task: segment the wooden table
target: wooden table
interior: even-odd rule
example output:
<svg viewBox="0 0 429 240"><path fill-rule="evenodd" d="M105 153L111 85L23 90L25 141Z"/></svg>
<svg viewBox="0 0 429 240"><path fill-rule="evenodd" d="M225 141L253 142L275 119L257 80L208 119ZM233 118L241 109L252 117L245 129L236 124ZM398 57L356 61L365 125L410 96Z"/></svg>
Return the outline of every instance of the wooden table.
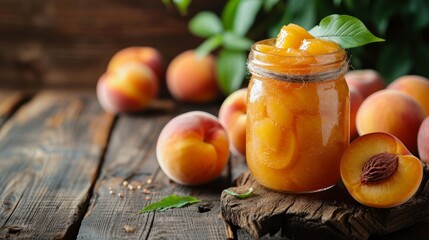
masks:
<svg viewBox="0 0 429 240"><path fill-rule="evenodd" d="M45 239L233 239L248 239L252 238L244 230L229 226L221 217L220 208L220 195L222 190L232 185L233 180L246 169L245 161L233 155L228 167L220 178L207 185L196 187L185 187L170 181L158 166L155 153L156 140L162 128L170 119L178 114L192 110L203 110L217 115L218 106L180 105L170 100L162 101L158 107L139 114L115 116L102 111L93 92L73 92L43 91L31 96L17 92L0 91L0 238ZM190 195L203 199L202 203L168 211L137 214L138 210L173 193L184 195ZM426 224L419 224L386 239L400 239L411 232L416 236L429 236ZM136 188L140 184L141 190L130 190L122 184L126 180ZM198 211L201 204L209 206L209 211ZM146 188L151 194L142 192ZM117 197L120 192L124 197Z"/></svg>

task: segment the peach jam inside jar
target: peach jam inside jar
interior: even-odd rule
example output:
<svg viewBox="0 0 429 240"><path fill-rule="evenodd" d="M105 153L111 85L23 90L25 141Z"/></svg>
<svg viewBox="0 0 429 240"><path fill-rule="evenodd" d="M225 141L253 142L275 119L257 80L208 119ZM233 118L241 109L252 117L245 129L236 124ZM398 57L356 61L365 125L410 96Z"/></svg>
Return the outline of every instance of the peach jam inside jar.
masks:
<svg viewBox="0 0 429 240"><path fill-rule="evenodd" d="M314 38L310 34L306 35L299 41L293 42L298 34L294 35L292 40L285 39L292 34L281 36L282 31L276 39L269 39L258 42L252 46L248 61L248 69L252 75L248 86L246 140L246 155L247 163L252 175L261 185L273 190L285 192L315 192L330 188L340 180L340 160L343 152L350 142L349 123L350 107L349 92L344 76L348 68L347 53L334 42Z"/></svg>

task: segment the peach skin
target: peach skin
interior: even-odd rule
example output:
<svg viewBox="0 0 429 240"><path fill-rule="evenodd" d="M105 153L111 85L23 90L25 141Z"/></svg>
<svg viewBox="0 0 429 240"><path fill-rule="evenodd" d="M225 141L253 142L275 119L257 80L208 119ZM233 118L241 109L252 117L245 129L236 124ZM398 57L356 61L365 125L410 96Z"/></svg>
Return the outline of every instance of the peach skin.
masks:
<svg viewBox="0 0 429 240"><path fill-rule="evenodd" d="M363 97L357 88L353 86L349 86L350 98L350 139L352 140L358 137L359 135L356 128L356 118L357 112L364 99Z"/></svg>
<svg viewBox="0 0 429 240"><path fill-rule="evenodd" d="M245 139L246 133L246 112L247 92L247 88L243 88L238 90L234 92L225 99L220 108L219 115L219 120L227 130L231 144L231 150L243 156L245 156L246 151L245 148L246 143Z"/></svg>
<svg viewBox="0 0 429 240"><path fill-rule="evenodd" d="M362 135L373 132L384 132L389 133L399 138L412 153L417 154L417 134L420 126L426 115L422 107L414 99L403 93L395 90L388 89L384 89L373 94L364 100L357 113L356 120L356 125L358 133Z"/></svg>
<svg viewBox="0 0 429 240"><path fill-rule="evenodd" d="M167 82L167 87L172 96L176 99L181 101L197 103L202 103L215 100L219 95L219 89L217 83L215 71L215 58L211 55L207 55L203 57L199 58L194 50L188 50L176 56L168 66L166 78Z"/></svg>
<svg viewBox="0 0 429 240"><path fill-rule="evenodd" d="M159 165L166 175L172 180L180 184L187 185L198 185L206 183L220 176L228 161L230 152L229 149L229 143L227 133L216 117L208 113L199 111L193 111L179 115L168 122L161 132L158 139L156 147L156 154Z"/></svg>
<svg viewBox="0 0 429 240"><path fill-rule="evenodd" d="M381 208L388 208L397 206L409 200L417 191L421 183L423 175L423 166L420 160L411 154L399 139L387 133L378 132L364 135L358 138L350 144L343 154L341 161L340 168L342 180L348 191L355 200L367 206Z"/></svg>
<svg viewBox="0 0 429 240"><path fill-rule="evenodd" d="M114 54L108 64L107 71L113 71L123 65L130 62L138 62L149 67L156 75L159 80L163 79L163 59L161 53L157 49L150 47L145 47L135 46L133 47L128 47L121 50Z"/></svg>
<svg viewBox="0 0 429 240"><path fill-rule="evenodd" d="M421 104L425 111L426 115L429 115L429 79L421 76L413 75L407 75L399 78L395 80L386 87L389 89L394 89L402 92L408 95L416 100L420 104Z"/></svg>
<svg viewBox="0 0 429 240"><path fill-rule="evenodd" d="M380 74L376 71L371 69L363 69L361 70L353 70L346 73L345 78L348 85L356 87L360 92L364 98L368 97L368 96L377 91L384 89L385 86L384 81Z"/></svg>
<svg viewBox="0 0 429 240"><path fill-rule="evenodd" d="M120 113L140 111L146 108L153 99L157 96L159 87L157 78L156 77L152 70L144 65L136 63L129 63L124 65L123 65L114 71L107 72L101 76L97 84L97 96L100 103L104 110L114 113Z"/></svg>
<svg viewBox="0 0 429 240"><path fill-rule="evenodd" d="M421 159L424 163L429 164L429 117L426 117L425 119L420 126L417 138L418 149L419 155Z"/></svg>

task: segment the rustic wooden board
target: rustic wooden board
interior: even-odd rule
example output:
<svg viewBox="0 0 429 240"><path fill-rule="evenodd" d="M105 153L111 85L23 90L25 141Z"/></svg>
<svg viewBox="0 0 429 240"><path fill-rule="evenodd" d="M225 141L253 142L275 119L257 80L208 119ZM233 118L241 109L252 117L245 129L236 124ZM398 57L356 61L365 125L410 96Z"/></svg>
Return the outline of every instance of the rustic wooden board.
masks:
<svg viewBox="0 0 429 240"><path fill-rule="evenodd" d="M25 98L25 94L23 92L15 91L0 90L0 128L7 119L19 105L19 104L23 102Z"/></svg>
<svg viewBox="0 0 429 240"><path fill-rule="evenodd" d="M230 235L220 214L219 196L222 190L230 185L230 177L227 170L224 176L209 185L197 187L184 187L170 181L160 169L156 159L155 149L158 136L165 124L174 116L185 111L195 110L197 106L175 106L169 111L158 111L154 110L137 115L124 115L120 116L112 133L110 143L102 169L100 177L97 182L89 210L85 216L79 232L78 239L212 239L225 239ZM199 203L179 209L172 209L165 212L158 212L143 214L136 214L139 210L148 204L159 200L173 193L181 195L191 195L202 199L204 204L209 205L210 211L198 213ZM121 184L125 179L135 187L142 185L141 190L129 190ZM217 113L217 107L202 107L202 110ZM151 194L144 194L142 190L147 187ZM109 187L114 191L114 195L109 194ZM123 198L117 197L118 192L123 194ZM128 225L133 229L125 230ZM151 179L152 183L147 183L147 179Z"/></svg>
<svg viewBox="0 0 429 240"><path fill-rule="evenodd" d="M38 239L76 238L78 228L88 205L91 189L97 177L101 158L104 152L114 117L102 111L93 94L43 92L39 94L28 103L23 106L5 123L0 132L0 199L1 203L0 214L0 238Z"/></svg>
<svg viewBox="0 0 429 240"><path fill-rule="evenodd" d="M285 194L268 190L258 184L248 172L241 175L237 180L237 186L230 189L237 192L244 192L253 186L255 195L243 201L224 193L221 196L221 203L222 215L227 221L248 231L252 236L257 238L269 234L275 234L280 231L282 236L294 239L367 239L371 236L379 236L412 226L416 223L429 220L429 190L428 169L425 169L425 176L419 192L408 202L398 207L386 209L379 209L366 207L353 200L342 185L338 185L326 191L312 194ZM414 237L427 240L427 233ZM416 227L412 233L422 231L422 227ZM392 234L386 239L394 239L396 235ZM401 232L402 236L411 236Z"/></svg>

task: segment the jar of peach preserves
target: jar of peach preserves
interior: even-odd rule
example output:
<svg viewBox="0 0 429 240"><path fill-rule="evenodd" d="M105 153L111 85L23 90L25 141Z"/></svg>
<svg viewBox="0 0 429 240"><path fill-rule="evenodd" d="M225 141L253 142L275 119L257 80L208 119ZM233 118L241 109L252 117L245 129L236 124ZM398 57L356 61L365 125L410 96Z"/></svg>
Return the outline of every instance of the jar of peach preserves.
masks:
<svg viewBox="0 0 429 240"><path fill-rule="evenodd" d="M336 184L340 177L340 160L343 152L350 142L349 124L350 106L349 91L343 75L348 71L347 53L342 49L328 54L287 56L272 51L268 51L263 48L275 45L275 39L268 39L254 44L249 55L248 66L251 77L248 88L246 138L246 153L247 163L253 177L262 185L270 189L285 192L312 192L324 190Z"/></svg>

